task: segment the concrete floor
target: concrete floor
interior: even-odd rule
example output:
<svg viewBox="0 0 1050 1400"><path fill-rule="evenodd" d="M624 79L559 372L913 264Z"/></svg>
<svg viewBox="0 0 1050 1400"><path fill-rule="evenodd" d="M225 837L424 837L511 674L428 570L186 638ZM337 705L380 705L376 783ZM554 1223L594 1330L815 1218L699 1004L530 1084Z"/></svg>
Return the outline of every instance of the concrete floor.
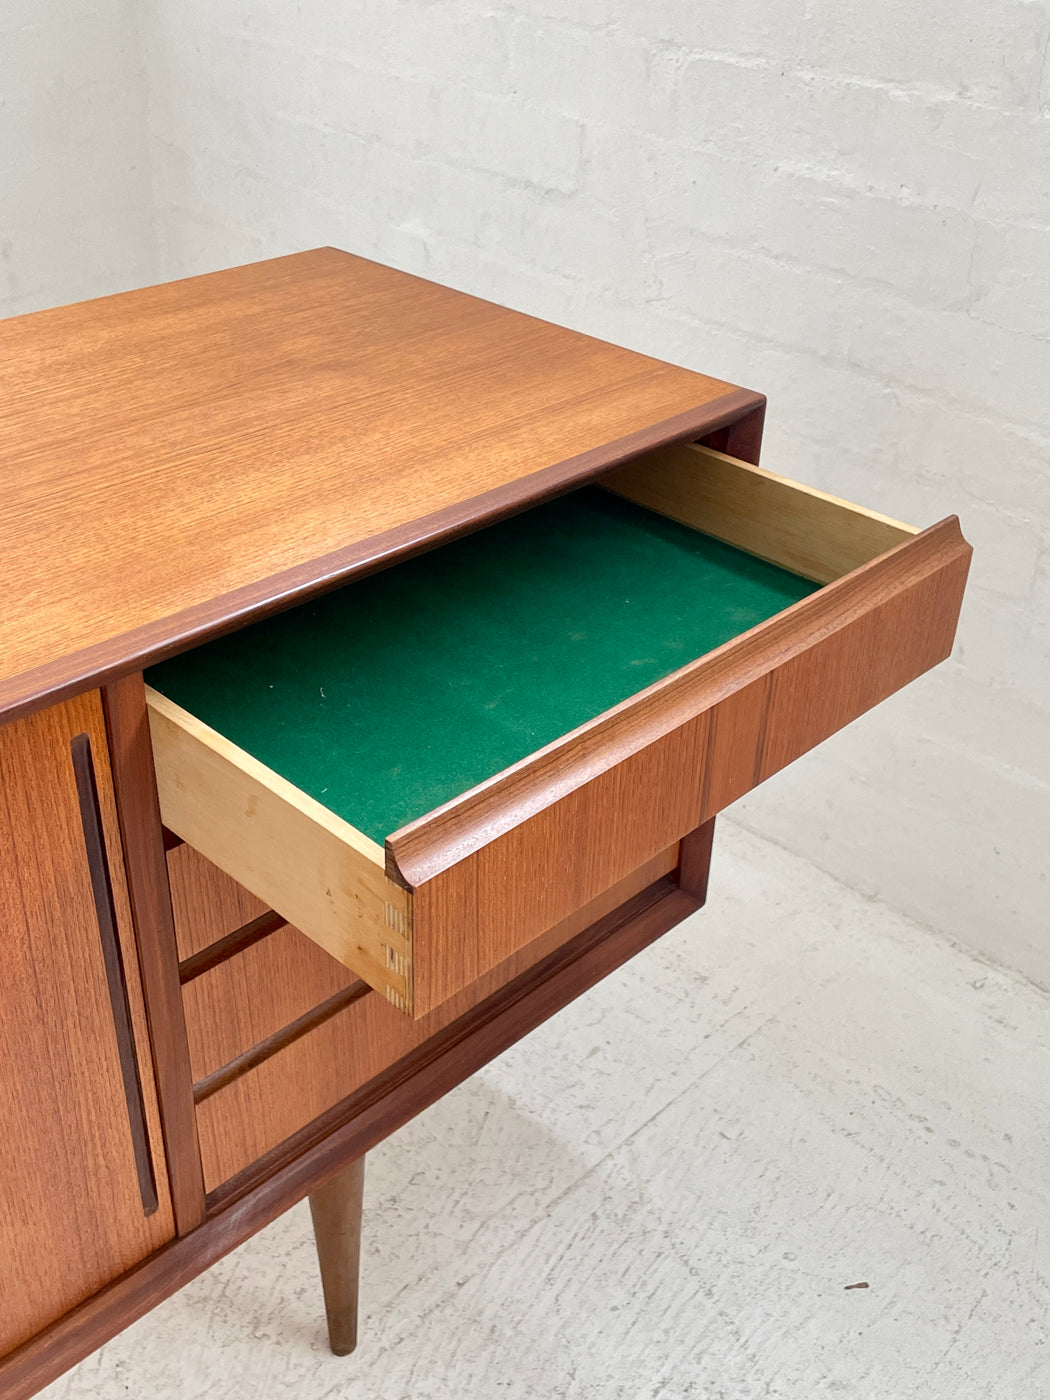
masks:
<svg viewBox="0 0 1050 1400"><path fill-rule="evenodd" d="M811 1400L821 1396L889 1400L1042 1400L1050 1394L1050 1001L1027 985L988 966L725 821L719 829L710 903L705 909L383 1145L369 1157L361 1346L348 1360L328 1355L306 1206L294 1210L46 1391L49 1399L251 1400L279 1395L312 1400L685 1400Z"/></svg>

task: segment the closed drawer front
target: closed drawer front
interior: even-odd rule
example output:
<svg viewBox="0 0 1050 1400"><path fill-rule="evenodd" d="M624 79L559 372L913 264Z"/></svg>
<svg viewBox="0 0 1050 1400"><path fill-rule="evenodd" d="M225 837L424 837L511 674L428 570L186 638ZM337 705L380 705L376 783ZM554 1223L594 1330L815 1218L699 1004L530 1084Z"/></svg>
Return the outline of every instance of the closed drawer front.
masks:
<svg viewBox="0 0 1050 1400"><path fill-rule="evenodd" d="M971 553L953 517L921 533L703 447L685 445L660 450L577 492L154 668L148 697L164 823L404 1011L423 1017L784 765L949 653Z"/></svg>
<svg viewBox="0 0 1050 1400"><path fill-rule="evenodd" d="M197 1103L197 1120L206 1189L211 1192L400 1060L579 933L676 871L679 859L678 845L665 851L426 1016L412 1021L377 994L365 995ZM252 1034L277 1032L282 1015L307 1009L322 1000L328 985L323 962L341 974L339 965L293 930L285 930L299 942L282 948L276 934L196 979L211 984L207 995L186 1004L191 1046L200 1046L213 1075L220 1057L242 1054L252 1046ZM209 883L218 891L224 878L214 870ZM242 1008L255 1008L250 1030Z"/></svg>
<svg viewBox="0 0 1050 1400"><path fill-rule="evenodd" d="M271 916L265 905L190 846L183 844L168 853L167 861L183 985L182 990L193 1080L199 1086L227 1065L353 985L358 980L353 973L293 927Z"/></svg>

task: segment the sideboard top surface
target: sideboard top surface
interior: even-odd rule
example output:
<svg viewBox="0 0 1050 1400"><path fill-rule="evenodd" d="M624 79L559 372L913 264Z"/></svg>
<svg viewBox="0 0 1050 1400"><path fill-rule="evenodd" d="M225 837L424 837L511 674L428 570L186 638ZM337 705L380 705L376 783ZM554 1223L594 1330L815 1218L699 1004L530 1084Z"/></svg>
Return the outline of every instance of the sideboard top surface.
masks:
<svg viewBox="0 0 1050 1400"><path fill-rule="evenodd" d="M348 576L546 496L649 448L716 428L761 405L761 396L335 250L321 249L0 322L3 412L0 416L0 718L11 716L271 611Z"/></svg>

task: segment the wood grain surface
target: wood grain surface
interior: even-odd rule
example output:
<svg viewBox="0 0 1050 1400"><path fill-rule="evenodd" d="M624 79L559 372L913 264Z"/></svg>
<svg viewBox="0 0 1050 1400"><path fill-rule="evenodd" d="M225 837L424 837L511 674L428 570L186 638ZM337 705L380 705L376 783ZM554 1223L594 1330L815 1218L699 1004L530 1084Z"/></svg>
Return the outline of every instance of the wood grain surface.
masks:
<svg viewBox="0 0 1050 1400"><path fill-rule="evenodd" d="M883 695L944 659L950 650L972 551L953 515L653 685L476 788L393 834L386 843L388 870L420 895L420 887L621 762L814 647L830 634L849 627L897 595L915 603L908 625L898 637L882 636L882 650L869 656L865 665L873 675L885 667L888 682ZM845 723L852 695L858 698L851 719L863 711L862 696L876 691L855 687L852 679L828 669L823 678L831 697L842 691L838 722ZM910 590L921 580L929 580L931 592L921 598Z"/></svg>
<svg viewBox="0 0 1050 1400"><path fill-rule="evenodd" d="M149 692L163 820L406 1013L425 1015L783 765L949 654L971 551L951 518L921 535L704 449L671 450L676 511L693 503L690 481L730 532L748 515L732 503L758 491L755 520L766 520L769 549L799 553L798 523L777 501L803 499L800 511L844 566L895 539L901 542L804 599L392 835L386 843L386 873L378 866L378 845L165 697ZM706 491L706 471L681 473L677 458L714 459L720 489Z"/></svg>
<svg viewBox="0 0 1050 1400"><path fill-rule="evenodd" d="M346 1356L353 1352L357 1343L363 1191L366 1158L362 1156L344 1167L310 1194L309 1201L322 1281L330 1348L336 1356Z"/></svg>
<svg viewBox="0 0 1050 1400"><path fill-rule="evenodd" d="M678 889L671 877L664 877L487 999L331 1111L326 1116L212 1198L212 1216L199 1229L173 1243L0 1361L0 1394L6 1400L24 1400L315 1189L341 1167L369 1149L698 908L699 901Z"/></svg>
<svg viewBox="0 0 1050 1400"><path fill-rule="evenodd" d="M950 549L941 567L900 581L898 589L873 595L866 608L773 671L759 766L762 781L913 679L917 673L950 653L970 561L969 547Z"/></svg>
<svg viewBox="0 0 1050 1400"><path fill-rule="evenodd" d="M681 840L679 851L679 863L676 873L676 879L681 889L702 903L706 903L715 830L715 818L711 817Z"/></svg>
<svg viewBox="0 0 1050 1400"><path fill-rule="evenodd" d="M628 899L675 869L679 852L676 844L606 891L425 1017L412 1021L378 995L369 995L198 1105L197 1114L208 1191L214 1190L403 1057ZM190 1015L195 1041L212 1060L234 1043L316 997L344 971L330 958L334 973L316 961L327 956L292 929L286 941L257 944L237 967L232 967ZM203 981L223 972L218 968Z"/></svg>
<svg viewBox="0 0 1050 1400"><path fill-rule="evenodd" d="M555 802L528 816L440 879L422 884L415 895L414 980L416 1007L434 1008L474 978L499 964L681 838L698 823L697 780L702 768L707 736L707 715L703 715L647 745ZM451 923L472 954L469 979L446 944L444 931ZM456 901L455 922L449 918L452 901Z"/></svg>
<svg viewBox="0 0 1050 1400"><path fill-rule="evenodd" d="M358 980L348 969L291 926L286 925L270 937L210 971L184 988L193 1079L200 1081L259 1042L272 1035Z"/></svg>
<svg viewBox="0 0 1050 1400"><path fill-rule="evenodd" d="M890 550L458 799L388 838L388 868L414 891L414 949L417 1004L433 1004L452 987L456 965L442 956L441 931L448 910L456 910L462 927L456 938L471 945L473 976L511 950L514 940L540 931L562 897L582 893L593 867L612 880L646 854L642 844L651 830L665 841L680 838L751 787L950 654L971 553L954 516ZM469 919L476 933L471 941L464 930Z"/></svg>
<svg viewBox="0 0 1050 1400"><path fill-rule="evenodd" d="M827 583L864 564L917 533L915 528L707 447L691 444L678 444L653 452L603 478L603 485L614 492L813 581Z"/></svg>
<svg viewBox="0 0 1050 1400"><path fill-rule="evenodd" d="M757 464L759 460L764 427L766 405L764 401L731 422L713 432L705 434L701 440L707 446L752 464Z"/></svg>
<svg viewBox="0 0 1050 1400"><path fill-rule="evenodd" d="M0 1024L0 1120L4 1127L0 1167L0 1353L7 1352L173 1237L174 1227L131 919L99 695L95 692L0 728L0 928L3 932L4 1004ZM121 950L151 1161L161 1205L154 1214L144 1214L71 753L71 739L84 733L90 742L116 930Z"/></svg>
<svg viewBox="0 0 1050 1400"><path fill-rule="evenodd" d="M238 954L245 952L252 946L278 932L287 926L287 921L271 910L261 914L179 964L179 982L184 986Z"/></svg>
<svg viewBox="0 0 1050 1400"><path fill-rule="evenodd" d="M412 1011L411 896L386 876L382 848L334 813L173 702L146 687L162 821L188 843L201 851L277 912L310 932L309 936L403 1010Z"/></svg>
<svg viewBox="0 0 1050 1400"><path fill-rule="evenodd" d="M179 961L186 961L268 911L268 906L185 842L166 851L166 859Z"/></svg>
<svg viewBox="0 0 1050 1400"><path fill-rule="evenodd" d="M721 700L712 707L707 753L702 782L700 815L702 821L714 816L756 786L761 781L760 758L763 743L772 670Z"/></svg>
<svg viewBox="0 0 1050 1400"><path fill-rule="evenodd" d="M194 1099L198 1105L233 1082L241 1078L362 999L374 995L374 991L359 979L332 996L226 1063L194 1085Z"/></svg>
<svg viewBox="0 0 1050 1400"><path fill-rule="evenodd" d="M284 606L345 576L548 495L652 446L714 430L761 406L762 397L331 249L318 250L0 322L3 402L0 448L5 473L5 510L0 532L0 591L8 602L0 619L0 718L126 671L268 609Z"/></svg>

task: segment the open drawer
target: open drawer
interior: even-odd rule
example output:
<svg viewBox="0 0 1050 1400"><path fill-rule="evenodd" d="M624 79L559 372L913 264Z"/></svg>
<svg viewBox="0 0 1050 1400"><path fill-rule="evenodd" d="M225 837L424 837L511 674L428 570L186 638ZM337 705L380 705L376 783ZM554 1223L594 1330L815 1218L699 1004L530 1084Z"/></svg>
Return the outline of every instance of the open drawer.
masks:
<svg viewBox="0 0 1050 1400"><path fill-rule="evenodd" d="M151 668L148 695L162 817L167 826L411 1015L424 1015L708 819L740 795L950 653L971 553L953 516L923 533L703 447L678 444L643 457L588 486Z"/></svg>

